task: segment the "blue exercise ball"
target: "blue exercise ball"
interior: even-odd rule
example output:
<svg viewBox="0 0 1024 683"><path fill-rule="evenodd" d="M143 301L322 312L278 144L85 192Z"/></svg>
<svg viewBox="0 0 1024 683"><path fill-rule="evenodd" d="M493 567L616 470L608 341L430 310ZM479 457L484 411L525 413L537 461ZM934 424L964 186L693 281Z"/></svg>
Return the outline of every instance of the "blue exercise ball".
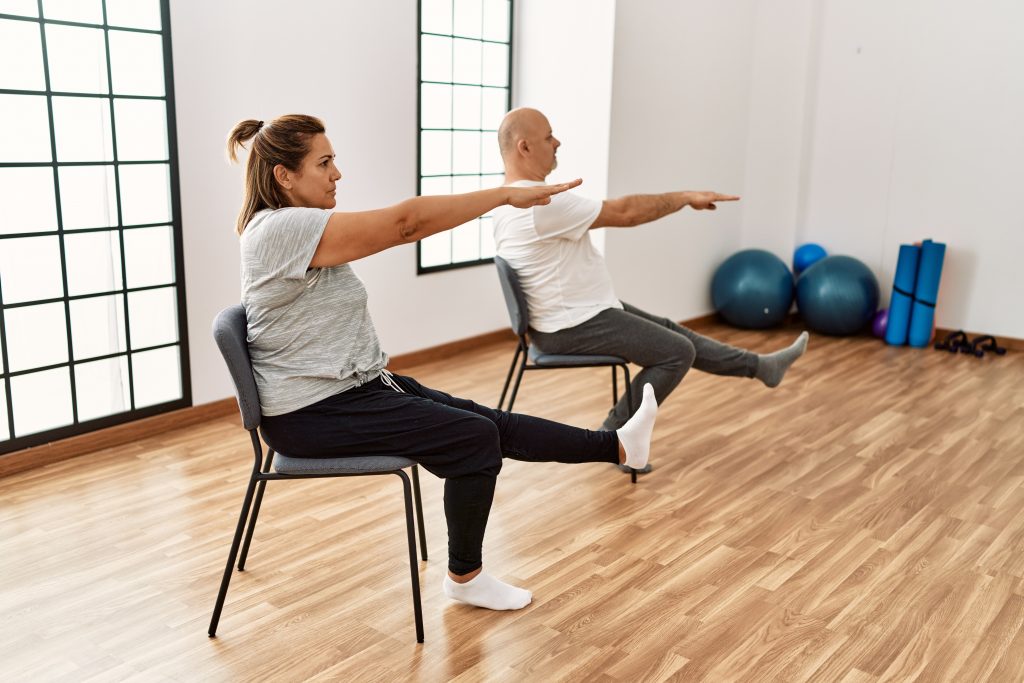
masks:
<svg viewBox="0 0 1024 683"><path fill-rule="evenodd" d="M808 327L817 332L838 336L854 334L862 330L871 322L876 310L879 298L879 286L873 273L866 265L853 257L837 255L824 258L808 268L797 278L796 289L797 306Z"/></svg>
<svg viewBox="0 0 1024 683"><path fill-rule="evenodd" d="M821 245L814 243L807 243L800 246L794 251L793 264L793 272L797 276L809 267L827 256L827 252Z"/></svg>
<svg viewBox="0 0 1024 683"><path fill-rule="evenodd" d="M745 328L766 328L782 323L793 302L793 277L785 263L772 253L764 250L751 249L738 252L727 259L715 271L712 282L712 298L715 309L728 323Z"/></svg>

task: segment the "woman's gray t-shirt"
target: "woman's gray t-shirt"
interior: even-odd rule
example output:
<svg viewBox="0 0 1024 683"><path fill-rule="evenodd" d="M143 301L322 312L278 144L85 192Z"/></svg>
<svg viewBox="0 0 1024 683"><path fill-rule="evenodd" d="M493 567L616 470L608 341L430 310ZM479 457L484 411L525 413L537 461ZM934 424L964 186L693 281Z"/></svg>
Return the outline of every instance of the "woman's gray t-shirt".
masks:
<svg viewBox="0 0 1024 683"><path fill-rule="evenodd" d="M247 339L263 415L272 416L294 411L375 378L387 364L387 356L382 352L367 306L367 291L348 264L325 268L308 268L332 211L312 208L284 208L259 212L246 227L241 238L241 265L242 299L248 323Z"/></svg>

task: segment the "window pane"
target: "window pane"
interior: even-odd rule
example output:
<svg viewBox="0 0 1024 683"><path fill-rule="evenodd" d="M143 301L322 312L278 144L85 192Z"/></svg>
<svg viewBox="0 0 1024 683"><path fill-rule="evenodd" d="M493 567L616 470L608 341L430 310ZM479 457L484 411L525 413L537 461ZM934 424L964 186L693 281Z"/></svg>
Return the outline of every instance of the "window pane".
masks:
<svg viewBox="0 0 1024 683"><path fill-rule="evenodd" d="M0 233L36 232L57 230L56 201L54 196L52 167L37 168L0 168L0 203L3 213L3 219L0 223Z"/></svg>
<svg viewBox="0 0 1024 683"><path fill-rule="evenodd" d="M452 255L454 261L474 261L479 259L479 236L480 230L479 219L475 219L467 223L457 227L452 230Z"/></svg>
<svg viewBox="0 0 1024 683"><path fill-rule="evenodd" d="M481 111L481 88L474 86L454 86L453 97L453 127L476 129L480 127Z"/></svg>
<svg viewBox="0 0 1024 683"><path fill-rule="evenodd" d="M63 296L63 287L60 258L59 241L56 236L4 239L0 244L0 282L2 282L4 303L9 304L54 298Z"/></svg>
<svg viewBox="0 0 1024 683"><path fill-rule="evenodd" d="M15 436L21 436L73 424L69 369L65 367L11 378L12 410L14 417Z"/></svg>
<svg viewBox="0 0 1024 683"><path fill-rule="evenodd" d="M481 128L488 129L497 130L507 110L508 94L508 89L486 88L482 88L482 117Z"/></svg>
<svg viewBox="0 0 1024 683"><path fill-rule="evenodd" d="M128 367L127 356L113 358L76 365L74 369L76 382L77 405L79 421L85 421L127 411L130 407Z"/></svg>
<svg viewBox="0 0 1024 683"><path fill-rule="evenodd" d="M169 164L141 164L139 165L123 165L119 167L120 178L122 219L123 225L133 225L169 222L171 218L170 201Z"/></svg>
<svg viewBox="0 0 1024 683"><path fill-rule="evenodd" d="M132 360L135 406L139 408L182 398L180 375L180 353L178 345L166 348L134 354Z"/></svg>
<svg viewBox="0 0 1024 683"><path fill-rule="evenodd" d="M59 178L63 225L66 230L85 228L117 226L117 209L114 170L113 166L82 166L59 168Z"/></svg>
<svg viewBox="0 0 1024 683"><path fill-rule="evenodd" d="M421 178L420 187L420 194L424 196L437 195L444 195L451 194L451 179L448 175L441 177L435 177Z"/></svg>
<svg viewBox="0 0 1024 683"><path fill-rule="evenodd" d="M507 45L483 43L483 83L487 85L502 86L508 86L508 57L509 49Z"/></svg>
<svg viewBox="0 0 1024 683"><path fill-rule="evenodd" d="M167 128L166 119L166 103L162 100L137 100L115 99L114 104L117 138L118 158L122 161L164 160L168 158Z"/></svg>
<svg viewBox="0 0 1024 683"><path fill-rule="evenodd" d="M480 189L489 189L502 186L504 183L503 173L499 174L491 175L484 175L480 176Z"/></svg>
<svg viewBox="0 0 1024 683"><path fill-rule="evenodd" d="M0 162L52 162L50 143L49 116L46 96L0 95Z"/></svg>
<svg viewBox="0 0 1024 683"><path fill-rule="evenodd" d="M510 4L508 0L483 0L483 37L488 40L504 41L510 41L509 22Z"/></svg>
<svg viewBox="0 0 1024 683"><path fill-rule="evenodd" d="M171 284L175 282L175 269L173 239L171 226L160 227L135 229L124 231L124 241L126 257L126 275L129 288L133 288L164 284Z"/></svg>
<svg viewBox="0 0 1024 683"><path fill-rule="evenodd" d="M481 37L482 21L482 8L480 0L454 0L454 33L458 35L476 38Z"/></svg>
<svg viewBox="0 0 1024 683"><path fill-rule="evenodd" d="M476 191L480 189L480 176L464 176L454 177L452 180L452 192L458 194Z"/></svg>
<svg viewBox="0 0 1024 683"><path fill-rule="evenodd" d="M421 39L421 80L449 82L452 80L452 39L425 35Z"/></svg>
<svg viewBox="0 0 1024 683"><path fill-rule="evenodd" d="M155 30L161 30L162 25L159 0L106 0L107 16L108 25Z"/></svg>
<svg viewBox="0 0 1024 683"><path fill-rule="evenodd" d="M453 173L478 173L480 169L480 133L460 131L453 133Z"/></svg>
<svg viewBox="0 0 1024 683"><path fill-rule="evenodd" d="M477 41L453 39L453 82L476 84L481 83L481 43Z"/></svg>
<svg viewBox="0 0 1024 683"><path fill-rule="evenodd" d="M103 30L98 29L46 24L47 55L51 89L55 91L85 93L108 93L106 51Z"/></svg>
<svg viewBox="0 0 1024 683"><path fill-rule="evenodd" d="M9 415L6 397L6 380L0 380L0 442L10 438L8 419Z"/></svg>
<svg viewBox="0 0 1024 683"><path fill-rule="evenodd" d="M493 219L490 215L480 218L480 258L492 258L496 252L493 230Z"/></svg>
<svg viewBox="0 0 1024 683"><path fill-rule="evenodd" d="M499 149L497 137L497 133L491 132L486 132L481 135L481 151L482 157L481 168L481 172L488 173L503 173L504 168Z"/></svg>
<svg viewBox="0 0 1024 683"><path fill-rule="evenodd" d="M452 120L452 86L443 85L424 83L421 87L421 128L450 128Z"/></svg>
<svg viewBox="0 0 1024 683"><path fill-rule="evenodd" d="M45 90L45 79L41 38L38 24L31 22L0 19L0 63L6 66L0 70L0 88L20 90ZM4 8L3 13L23 14L21 11L10 11L16 8ZM30 11L36 15L36 7L34 1L31 8L25 7L24 12ZM19 68L8 68L12 64L17 64Z"/></svg>
<svg viewBox="0 0 1024 683"><path fill-rule="evenodd" d="M117 231L74 233L65 236L65 257L69 295L73 296L114 291L122 288L120 243Z"/></svg>
<svg viewBox="0 0 1024 683"><path fill-rule="evenodd" d="M69 302L71 324L73 356L77 360L85 359L127 351L123 298L121 294L102 297L92 297Z"/></svg>
<svg viewBox="0 0 1024 683"><path fill-rule="evenodd" d="M70 21L82 23L103 24L102 8L100 0L43 0L43 16L47 19Z"/></svg>
<svg viewBox="0 0 1024 683"><path fill-rule="evenodd" d="M112 87L115 94L161 96L165 95L163 56L163 42L160 35L111 30L109 33Z"/></svg>
<svg viewBox="0 0 1024 683"><path fill-rule="evenodd" d="M113 152L109 105L108 99L102 98L79 97L53 97L54 124L57 150L57 158L59 162L96 162L113 160Z"/></svg>
<svg viewBox="0 0 1024 683"><path fill-rule="evenodd" d="M449 174L451 170L451 132L423 131L421 135L421 175L432 175Z"/></svg>
<svg viewBox="0 0 1024 683"><path fill-rule="evenodd" d="M441 265L445 265L451 263L451 234L449 230L426 238L421 241L420 252L421 267L431 267Z"/></svg>
<svg viewBox="0 0 1024 683"><path fill-rule="evenodd" d="M129 323L131 344L133 348L143 348L178 341L176 288L170 287L159 289L128 293Z"/></svg>
<svg viewBox="0 0 1024 683"><path fill-rule="evenodd" d="M18 371L67 362L67 328L63 302L11 308L5 309L6 338L10 371Z"/></svg>
<svg viewBox="0 0 1024 683"><path fill-rule="evenodd" d="M421 0L420 5L420 30L429 33L452 33L452 0Z"/></svg>
<svg viewBox="0 0 1024 683"><path fill-rule="evenodd" d="M38 5L36 0L0 0L0 13L5 14L24 16L38 17Z"/></svg>

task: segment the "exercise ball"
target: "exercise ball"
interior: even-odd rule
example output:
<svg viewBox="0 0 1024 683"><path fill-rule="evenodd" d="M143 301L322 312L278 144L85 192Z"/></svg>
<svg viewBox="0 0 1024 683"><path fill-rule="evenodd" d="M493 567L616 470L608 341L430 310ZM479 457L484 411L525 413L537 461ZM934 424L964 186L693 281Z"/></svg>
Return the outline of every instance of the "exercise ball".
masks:
<svg viewBox="0 0 1024 683"><path fill-rule="evenodd" d="M872 334L877 338L884 338L887 329L888 317L888 309L884 308L877 311L873 317L872 322Z"/></svg>
<svg viewBox="0 0 1024 683"><path fill-rule="evenodd" d="M738 252L727 259L716 269L712 282L712 298L715 309L728 323L745 328L767 328L781 323L790 309L793 299L793 277L783 261L768 251L752 249Z"/></svg>
<svg viewBox="0 0 1024 683"><path fill-rule="evenodd" d="M795 250L793 260L793 270L795 275L799 276L800 273L809 267L827 256L826 250L821 246L815 243L807 243L800 246Z"/></svg>
<svg viewBox="0 0 1024 683"><path fill-rule="evenodd" d="M808 327L817 332L832 335L849 335L860 331L871 321L877 307L879 296L878 282L871 270L857 259L847 256L828 256L806 269L797 280L796 287L797 306Z"/></svg>

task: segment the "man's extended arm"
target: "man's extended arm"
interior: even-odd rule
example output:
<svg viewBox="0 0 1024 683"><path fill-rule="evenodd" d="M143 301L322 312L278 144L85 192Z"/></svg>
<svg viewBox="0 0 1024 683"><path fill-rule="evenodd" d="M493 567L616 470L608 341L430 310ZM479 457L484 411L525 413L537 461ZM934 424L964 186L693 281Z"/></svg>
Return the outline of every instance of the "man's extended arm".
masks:
<svg viewBox="0 0 1024 683"><path fill-rule="evenodd" d="M603 202L602 209L590 229L606 227L632 227L655 220L678 211L687 206L697 210L713 210L717 208L714 202L723 201L736 201L740 197L707 191L679 191L650 195L629 195Z"/></svg>

